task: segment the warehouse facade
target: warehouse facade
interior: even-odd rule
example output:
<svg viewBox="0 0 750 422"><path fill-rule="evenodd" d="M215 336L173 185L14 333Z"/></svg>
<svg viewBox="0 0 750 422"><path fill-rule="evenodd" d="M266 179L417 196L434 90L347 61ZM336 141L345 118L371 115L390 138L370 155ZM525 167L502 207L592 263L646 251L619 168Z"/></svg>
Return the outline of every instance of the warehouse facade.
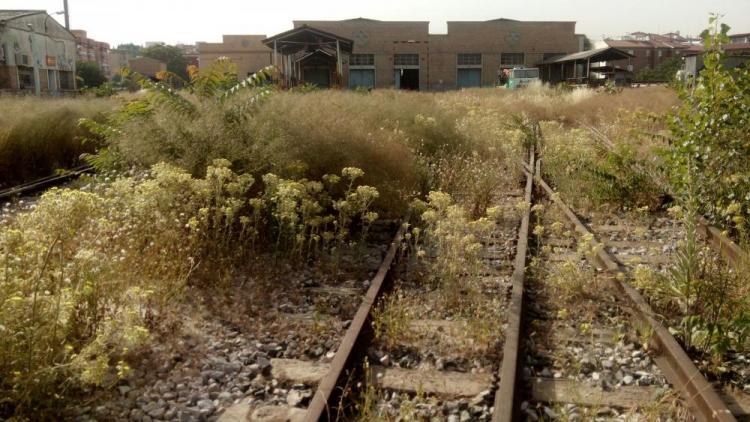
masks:
<svg viewBox="0 0 750 422"><path fill-rule="evenodd" d="M0 91L33 93L37 95L46 94L57 95L66 91L75 91L76 40L74 36L43 10L0 10Z"/></svg>
<svg viewBox="0 0 750 422"><path fill-rule="evenodd" d="M447 34L430 34L428 21L386 21L359 18L342 21L293 21L294 29L268 38L261 36L225 36L223 43L198 43L201 68L207 66L219 57L226 56L237 64L241 76L252 73L267 65L274 64L287 70L289 84L312 82L322 86L340 85L345 87L392 88L423 90L442 90L497 85L504 69L521 66L532 67L552 57L581 51L583 45L582 36L575 34L575 22L527 22L504 19L473 22L448 22ZM304 46L293 49L293 53L283 54L282 46Z"/></svg>

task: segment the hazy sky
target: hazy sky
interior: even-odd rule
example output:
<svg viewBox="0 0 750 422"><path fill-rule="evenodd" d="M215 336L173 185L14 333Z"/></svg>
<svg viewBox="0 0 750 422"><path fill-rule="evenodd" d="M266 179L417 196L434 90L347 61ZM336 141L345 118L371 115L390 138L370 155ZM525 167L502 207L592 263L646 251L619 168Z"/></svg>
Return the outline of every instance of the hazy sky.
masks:
<svg viewBox="0 0 750 422"><path fill-rule="evenodd" d="M149 41L193 43L197 41L218 42L223 34L262 34L271 35L292 28L292 19L344 19L362 17L384 20L426 20L431 22L430 31L434 33L445 33L445 20L487 20L501 17L523 20L571 20L577 22L577 32L587 34L592 40L600 40L604 36L617 36L636 31L663 33L678 30L685 34L692 35L700 33L707 24L709 13L718 12L725 15L724 21L731 26L733 33L750 32L750 0L533 0L529 1L471 0L434 1L420 0L371 0L367 1L339 0L314 1L310 0L147 0L69 0L72 29L87 29L89 37L115 45L127 42L142 43ZM46 9L50 14L63 9L63 0L0 0L0 9ZM55 16L62 23L62 16Z"/></svg>

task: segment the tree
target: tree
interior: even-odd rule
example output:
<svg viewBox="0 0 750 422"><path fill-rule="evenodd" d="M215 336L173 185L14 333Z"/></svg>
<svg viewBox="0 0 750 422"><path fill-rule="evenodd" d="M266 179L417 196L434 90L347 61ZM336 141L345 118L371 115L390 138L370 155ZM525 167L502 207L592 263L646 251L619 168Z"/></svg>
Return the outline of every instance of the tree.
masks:
<svg viewBox="0 0 750 422"><path fill-rule="evenodd" d="M593 44L589 38L585 35L583 35L583 50L586 51L590 50L593 48Z"/></svg>
<svg viewBox="0 0 750 422"><path fill-rule="evenodd" d="M187 70L188 63L182 52L182 50L177 47L168 45L156 45L141 49L140 54L145 57L148 57L159 60L167 64L167 71L172 72L184 80L188 81L189 77Z"/></svg>
<svg viewBox="0 0 750 422"><path fill-rule="evenodd" d="M750 235L750 168L747 163L750 152L750 134L747 129L750 118L750 69L745 68L729 69L724 66L725 54L722 46L729 42L727 25L718 23L718 16L712 16L710 30L704 34L704 68L699 75L694 88L679 87L679 91L682 102L668 120L672 136L672 150L670 166L673 171L673 183L678 193L690 192L691 187L700 206L699 211L714 222L722 225L741 238Z"/></svg>
<svg viewBox="0 0 750 422"><path fill-rule="evenodd" d="M116 50L122 51L126 52L133 57L137 57L140 53L142 48L140 45L138 45L131 43L127 43L125 44L121 44L117 46Z"/></svg>
<svg viewBox="0 0 750 422"><path fill-rule="evenodd" d="M636 74L636 81L641 82L669 82L673 81L678 70L682 68L682 60L678 57L673 57L664 61L653 69L648 69L650 68L643 69Z"/></svg>
<svg viewBox="0 0 750 422"><path fill-rule="evenodd" d="M90 62L78 61L76 64L76 75L83 87L98 87L108 80L96 62Z"/></svg>

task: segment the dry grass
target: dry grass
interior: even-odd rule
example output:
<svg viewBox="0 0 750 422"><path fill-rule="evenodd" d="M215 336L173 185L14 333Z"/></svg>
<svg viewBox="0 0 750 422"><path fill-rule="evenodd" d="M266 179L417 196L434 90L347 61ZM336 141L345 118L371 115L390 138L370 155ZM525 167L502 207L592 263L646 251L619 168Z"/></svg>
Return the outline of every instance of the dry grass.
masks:
<svg viewBox="0 0 750 422"><path fill-rule="evenodd" d="M78 127L77 122L79 118L96 116L113 110L117 104L114 100L85 98L77 99L45 99L29 97L23 98L6 98L0 98L0 183L1 188L52 174L57 169L73 167L80 163L79 157L82 153L92 151L95 145L83 144L79 138L85 134L84 130Z"/></svg>
<svg viewBox="0 0 750 422"><path fill-rule="evenodd" d="M663 113L678 105L678 96L672 89L664 87L651 87L626 89L619 93L611 95L588 89L578 89L571 91L565 91L547 86L537 85L527 89L511 91L498 89L477 89L443 94L444 101L455 101L462 96L473 96L476 102L481 104L485 107L498 109L507 114L524 113L534 120L541 121L555 120L569 125L590 124L614 120L623 111L631 111L640 110L647 113Z"/></svg>

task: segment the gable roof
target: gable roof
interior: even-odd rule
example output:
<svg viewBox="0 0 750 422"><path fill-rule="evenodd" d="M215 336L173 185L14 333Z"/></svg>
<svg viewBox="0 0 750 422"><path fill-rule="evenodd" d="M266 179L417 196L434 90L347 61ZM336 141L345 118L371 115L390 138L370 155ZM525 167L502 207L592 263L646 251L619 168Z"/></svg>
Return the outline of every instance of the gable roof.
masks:
<svg viewBox="0 0 750 422"><path fill-rule="evenodd" d="M654 37L650 40L605 40L605 42L608 46L616 48L623 48L627 49L632 48L661 48L682 49L687 48L691 45L683 42L669 40L668 38L664 37L658 38Z"/></svg>
<svg viewBox="0 0 750 422"><path fill-rule="evenodd" d="M0 21L8 21L27 16L38 14L46 13L46 10L0 10Z"/></svg>
<svg viewBox="0 0 750 422"><path fill-rule="evenodd" d="M76 35L55 19L44 10L0 10L0 23L6 24L15 20L31 16L40 15L46 15L49 19L45 20L45 32L47 32L46 25L50 22L60 30L60 35L64 34L67 35L69 40L76 41ZM16 25L15 29L22 29ZM27 28L21 28L24 30ZM49 33L47 36L51 36Z"/></svg>
<svg viewBox="0 0 750 422"><path fill-rule="evenodd" d="M568 62L583 60L590 60L593 62L616 60L628 58L634 56L624 51L611 47L603 47L605 48L594 49L570 54L562 56L553 57L538 64L548 64Z"/></svg>
<svg viewBox="0 0 750 422"><path fill-rule="evenodd" d="M729 56L746 55L750 54L750 43L729 43L722 45L722 50L726 52ZM702 45L696 45L687 50L686 56L693 56L703 54L705 49Z"/></svg>
<svg viewBox="0 0 750 422"><path fill-rule="evenodd" d="M273 49L274 43L278 43L282 53L295 53L299 51L308 49L312 45L320 45L338 42L342 51L351 53L354 42L350 39L303 24L302 26L277 34L261 41L266 46Z"/></svg>

